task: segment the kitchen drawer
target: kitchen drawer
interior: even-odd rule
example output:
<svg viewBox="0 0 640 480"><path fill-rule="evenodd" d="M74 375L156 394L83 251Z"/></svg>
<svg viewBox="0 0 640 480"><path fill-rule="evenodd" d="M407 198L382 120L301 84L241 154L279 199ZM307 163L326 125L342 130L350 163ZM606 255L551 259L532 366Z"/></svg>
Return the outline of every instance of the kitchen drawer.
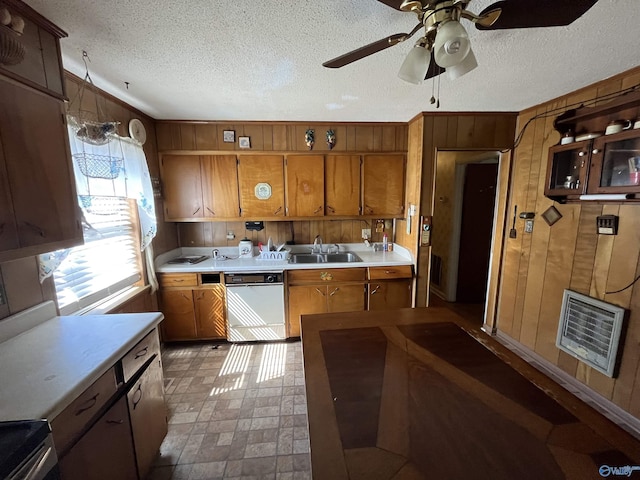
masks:
<svg viewBox="0 0 640 480"><path fill-rule="evenodd" d="M117 392L117 386L115 372L115 368L112 367L81 394L64 410L51 422L52 430L54 441L58 454L66 450L74 439L91 420L94 416L107 402Z"/></svg>
<svg viewBox="0 0 640 480"><path fill-rule="evenodd" d="M159 275L159 285L163 287L178 287L193 286L197 286L198 282L198 275L195 273L185 273L183 274L163 274Z"/></svg>
<svg viewBox="0 0 640 480"><path fill-rule="evenodd" d="M288 283L333 283L338 282L365 281L366 277L366 268L343 268L341 269L321 269L299 270L292 270L288 272Z"/></svg>
<svg viewBox="0 0 640 480"><path fill-rule="evenodd" d="M407 278L412 278L412 268L409 264L405 266L381 267L369 267L369 279L372 280L384 279Z"/></svg>
<svg viewBox="0 0 640 480"><path fill-rule="evenodd" d="M156 329L154 329L124 356L122 360L122 365L124 377L124 382L127 383L142 366L147 361L155 354L159 356L160 354L159 338Z"/></svg>

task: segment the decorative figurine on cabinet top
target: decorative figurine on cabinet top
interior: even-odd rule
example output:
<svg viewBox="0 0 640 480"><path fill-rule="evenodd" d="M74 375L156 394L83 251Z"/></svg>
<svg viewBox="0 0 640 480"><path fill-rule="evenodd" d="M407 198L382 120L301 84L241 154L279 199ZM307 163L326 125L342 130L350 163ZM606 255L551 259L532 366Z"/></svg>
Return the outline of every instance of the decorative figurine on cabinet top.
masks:
<svg viewBox="0 0 640 480"><path fill-rule="evenodd" d="M310 150L312 149L315 142L314 135L314 130L312 129L307 129L305 133L305 142L309 149Z"/></svg>
<svg viewBox="0 0 640 480"><path fill-rule="evenodd" d="M336 136L334 130L330 129L326 131L326 141L328 146L330 150L335 146L336 140Z"/></svg>

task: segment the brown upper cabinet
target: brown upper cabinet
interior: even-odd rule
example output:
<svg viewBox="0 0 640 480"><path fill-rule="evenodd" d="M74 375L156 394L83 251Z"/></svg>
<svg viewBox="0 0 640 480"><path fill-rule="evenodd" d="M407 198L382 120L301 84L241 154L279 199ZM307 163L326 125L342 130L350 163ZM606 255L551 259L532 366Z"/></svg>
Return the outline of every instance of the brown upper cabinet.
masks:
<svg viewBox="0 0 640 480"><path fill-rule="evenodd" d="M236 159L234 155L216 155L208 156L186 155L164 155L161 162L164 197L165 219L171 221L188 221L211 220L221 218L235 218L239 217L238 183L236 169Z"/></svg>
<svg viewBox="0 0 640 480"><path fill-rule="evenodd" d="M2 208L0 228L0 262L78 245L83 242L82 230L68 143L63 103L57 99L11 81L0 79L0 103L3 107L0 111L0 187L3 193L0 197Z"/></svg>
<svg viewBox="0 0 640 480"><path fill-rule="evenodd" d="M359 215L361 211L360 204L360 171L361 161L359 155L328 155L325 160L325 214L328 216L352 216Z"/></svg>
<svg viewBox="0 0 640 480"><path fill-rule="evenodd" d="M279 155L240 155L238 163L238 176L240 195L241 216L257 218L264 217L285 217L284 190L284 157Z"/></svg>
<svg viewBox="0 0 640 480"><path fill-rule="evenodd" d="M24 21L24 27L22 35L18 35L11 31L9 27L4 27L6 45L10 45L9 41L13 42L13 52L19 56L20 44L23 50L22 59L16 63L9 62L0 64L0 73L19 82L61 99L65 99L65 94L62 64L60 54L59 39L67 36L67 34L22 2L14 0L0 0L0 8L6 8L12 17L21 17Z"/></svg>
<svg viewBox="0 0 640 480"><path fill-rule="evenodd" d="M13 50L14 58L0 65L0 177L0 262L52 251L81 244L83 239L65 117L63 72L60 55L59 40L65 33L25 4L15 0L0 0L0 8L6 8L10 15L24 19L24 30L22 35L13 32L10 27L2 26L7 40L22 47Z"/></svg>
<svg viewBox="0 0 640 480"><path fill-rule="evenodd" d="M364 155L363 160L362 176L363 194L363 215L403 217L404 209L404 186L405 166L404 155L396 154L386 155Z"/></svg>
<svg viewBox="0 0 640 480"><path fill-rule="evenodd" d="M286 215L294 217L302 216L307 217L324 215L325 205L324 187L325 181L324 155L289 155L285 161L286 191Z"/></svg>

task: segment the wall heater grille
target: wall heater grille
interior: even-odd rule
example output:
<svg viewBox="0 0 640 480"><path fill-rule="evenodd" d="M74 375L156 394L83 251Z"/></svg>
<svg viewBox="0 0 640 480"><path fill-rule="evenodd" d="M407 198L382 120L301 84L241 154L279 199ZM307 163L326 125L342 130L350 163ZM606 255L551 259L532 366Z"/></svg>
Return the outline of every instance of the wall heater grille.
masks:
<svg viewBox="0 0 640 480"><path fill-rule="evenodd" d="M556 343L557 347L610 377L614 376L618 348L625 312L623 308L566 289L564 293L560 321Z"/></svg>

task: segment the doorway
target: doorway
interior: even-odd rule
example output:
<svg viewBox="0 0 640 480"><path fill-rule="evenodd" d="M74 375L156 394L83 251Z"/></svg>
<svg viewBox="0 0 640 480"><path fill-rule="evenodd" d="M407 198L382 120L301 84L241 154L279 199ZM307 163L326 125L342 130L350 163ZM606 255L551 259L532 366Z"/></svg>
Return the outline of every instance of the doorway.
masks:
<svg viewBox="0 0 640 480"><path fill-rule="evenodd" d="M494 226L494 218L500 153L495 151L438 151L436 158L436 169L434 195L431 270L430 290L437 304L451 308L480 324L483 322L487 298L487 287Z"/></svg>

